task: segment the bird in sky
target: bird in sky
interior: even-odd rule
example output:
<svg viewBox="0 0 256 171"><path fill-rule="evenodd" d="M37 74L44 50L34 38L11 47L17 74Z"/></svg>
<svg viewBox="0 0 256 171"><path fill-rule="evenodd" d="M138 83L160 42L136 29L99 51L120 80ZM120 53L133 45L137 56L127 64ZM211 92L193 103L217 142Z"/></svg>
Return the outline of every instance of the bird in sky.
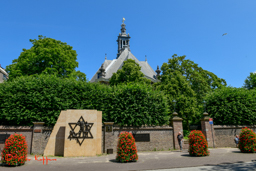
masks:
<svg viewBox="0 0 256 171"><path fill-rule="evenodd" d="M221 36L227 35L227 33L225 33Z"/></svg>

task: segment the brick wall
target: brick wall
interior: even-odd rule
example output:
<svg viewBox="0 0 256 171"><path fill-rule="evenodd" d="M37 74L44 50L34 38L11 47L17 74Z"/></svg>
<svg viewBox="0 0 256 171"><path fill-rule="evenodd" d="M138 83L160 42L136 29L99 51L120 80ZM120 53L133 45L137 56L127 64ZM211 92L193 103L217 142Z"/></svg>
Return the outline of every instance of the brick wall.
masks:
<svg viewBox="0 0 256 171"><path fill-rule="evenodd" d="M33 129L32 127L24 126L0 126L0 134L10 134L10 135L15 133L19 134L23 134L21 135L25 136L26 141L28 146L28 154L30 154L32 149L32 143L33 133ZM0 152L1 154L3 147L4 149L4 143L0 143Z"/></svg>
<svg viewBox="0 0 256 171"><path fill-rule="evenodd" d="M239 135L243 127L247 127L251 129L255 132L256 132L256 125L254 126L249 126L243 125L245 126L239 125L241 126L225 125L215 125L214 127L215 133L215 137L216 147L235 147L235 145L234 141L235 135Z"/></svg>
<svg viewBox="0 0 256 171"><path fill-rule="evenodd" d="M176 121L174 120L172 124L174 129L173 131L174 133L174 137L173 141L174 147L175 149L179 149L180 147L179 148L179 143L177 139L178 134L180 131L183 136L183 128L182 121L178 121L180 120ZM185 147L183 143L183 148Z"/></svg>
<svg viewBox="0 0 256 171"><path fill-rule="evenodd" d="M213 140L217 139L215 137L215 135L214 126L212 126L209 124L209 120L206 121L204 120L201 121L201 126L203 134L204 134L206 139L208 143L208 147L213 147ZM216 142L214 142L214 146L216 147Z"/></svg>
<svg viewBox="0 0 256 171"><path fill-rule="evenodd" d="M148 142L136 142L137 150L140 151L145 151L162 150L166 150L173 149L173 131L172 127L166 126L158 126L154 127L113 127L113 132L105 132L105 150L109 149L113 149L114 152L116 152L116 149L118 141L118 137L121 132L125 131L138 134L142 134L149 133L150 135L150 141Z"/></svg>
<svg viewBox="0 0 256 171"><path fill-rule="evenodd" d="M50 137L51 133L53 128L49 127L43 127L41 132L39 133L40 132L35 133L35 131L33 136L32 151L30 151L34 154L43 154L44 152L44 150Z"/></svg>

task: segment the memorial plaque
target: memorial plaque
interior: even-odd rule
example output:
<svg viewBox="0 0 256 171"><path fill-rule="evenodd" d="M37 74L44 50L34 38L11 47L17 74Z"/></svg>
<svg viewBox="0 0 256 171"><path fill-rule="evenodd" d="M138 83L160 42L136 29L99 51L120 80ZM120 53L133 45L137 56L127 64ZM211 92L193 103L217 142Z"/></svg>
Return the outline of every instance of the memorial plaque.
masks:
<svg viewBox="0 0 256 171"><path fill-rule="evenodd" d="M70 139L76 139L80 146L81 146L84 140L84 139L91 138L92 140L93 136L91 132L91 129L93 125L93 123L88 123L87 121L85 122L83 117L81 116L77 123L68 123L71 129L70 134L68 138L68 139L72 140ZM75 129L78 125L80 128L79 132L77 133L75 133ZM81 142L80 140L81 138Z"/></svg>
<svg viewBox="0 0 256 171"><path fill-rule="evenodd" d="M112 125L106 125L106 132L112 132Z"/></svg>
<svg viewBox="0 0 256 171"><path fill-rule="evenodd" d="M0 143L5 143L5 140L9 138L10 134L0 134Z"/></svg>
<svg viewBox="0 0 256 171"><path fill-rule="evenodd" d="M147 134L133 134L134 138L135 138L135 142L150 142L150 134L149 133Z"/></svg>
<svg viewBox="0 0 256 171"><path fill-rule="evenodd" d="M41 133L41 129L34 129L34 133Z"/></svg>

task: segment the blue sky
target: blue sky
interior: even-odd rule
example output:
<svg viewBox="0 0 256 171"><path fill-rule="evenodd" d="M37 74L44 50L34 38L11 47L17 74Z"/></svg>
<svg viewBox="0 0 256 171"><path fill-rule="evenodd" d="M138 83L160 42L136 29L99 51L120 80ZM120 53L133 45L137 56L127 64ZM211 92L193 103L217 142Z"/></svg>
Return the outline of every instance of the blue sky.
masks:
<svg viewBox="0 0 256 171"><path fill-rule="evenodd" d="M40 35L56 39L71 45L78 55L77 60L80 66L76 69L85 73L89 81L104 61L106 52L108 59L115 59L117 52L117 44L116 40L121 28L122 19L124 16L127 32L131 37L130 43L131 51L140 61L145 60L145 55L147 55L148 62L154 70L168 60L173 54L184 55L204 69L212 72L221 78L225 79L228 85L235 87L239 87L243 86L244 81L250 73L256 71L256 36L255 32L256 28L256 1L250 0L245 1L237 0L227 0L223 1L219 0L212 1L208 0L197 0L193 1L189 0L131 0L127 1L113 0L50 0L39 1L31 0L22 1L18 0L14 0L0 1L0 65L5 68L11 64L13 60L18 58L23 48L29 49L32 45L28 39L36 39ZM222 36L225 32L228 35Z"/></svg>

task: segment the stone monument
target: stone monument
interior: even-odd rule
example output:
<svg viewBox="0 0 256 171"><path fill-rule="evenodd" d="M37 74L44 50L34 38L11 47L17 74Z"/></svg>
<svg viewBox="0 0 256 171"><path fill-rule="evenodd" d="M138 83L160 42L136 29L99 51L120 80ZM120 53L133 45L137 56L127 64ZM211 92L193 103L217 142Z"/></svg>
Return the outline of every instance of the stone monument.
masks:
<svg viewBox="0 0 256 171"><path fill-rule="evenodd" d="M50 136L49 140L44 151L44 156L50 156L48 155L57 156L71 157L78 156L96 156L96 154L101 154L102 126L102 112L95 110L66 110L61 112L57 121Z"/></svg>

